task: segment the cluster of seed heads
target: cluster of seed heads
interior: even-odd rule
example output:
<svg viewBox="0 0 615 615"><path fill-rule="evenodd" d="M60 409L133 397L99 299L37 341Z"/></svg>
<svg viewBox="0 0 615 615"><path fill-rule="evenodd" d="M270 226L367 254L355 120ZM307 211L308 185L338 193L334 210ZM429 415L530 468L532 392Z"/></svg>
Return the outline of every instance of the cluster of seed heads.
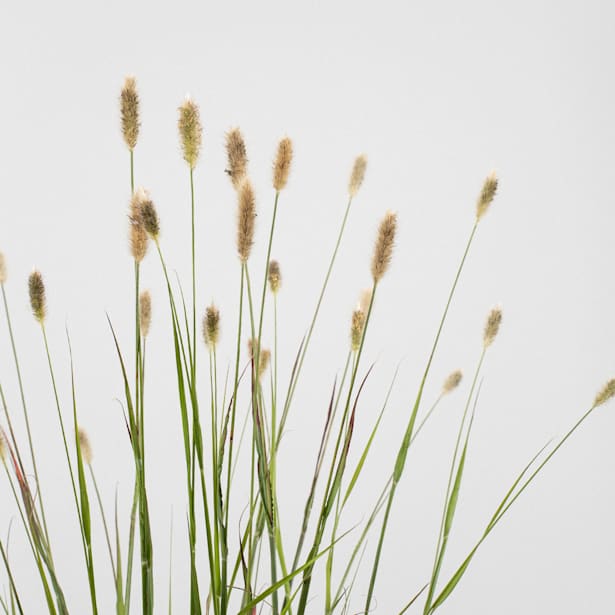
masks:
<svg viewBox="0 0 615 615"><path fill-rule="evenodd" d="M220 327L220 313L217 307L213 304L206 308L206 312L203 321L203 333L205 344L213 348L217 345L219 339Z"/></svg>

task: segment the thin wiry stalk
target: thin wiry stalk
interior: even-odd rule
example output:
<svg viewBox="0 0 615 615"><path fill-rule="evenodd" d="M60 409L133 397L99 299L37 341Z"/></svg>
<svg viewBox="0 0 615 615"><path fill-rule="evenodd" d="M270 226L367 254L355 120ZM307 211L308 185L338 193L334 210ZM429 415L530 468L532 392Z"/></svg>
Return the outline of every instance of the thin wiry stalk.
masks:
<svg viewBox="0 0 615 615"><path fill-rule="evenodd" d="M244 284L245 273L243 265L241 269L240 282L239 303L235 369L231 415L230 417L229 448L227 463L227 474L226 493L224 503L225 508L224 513L224 526L228 529L228 524L230 504L230 488L232 476L232 467L237 399L239 380L239 365L241 349L242 320L243 308ZM221 612L225 614L232 587L227 588L228 558L228 543L226 539L223 543L222 556L222 577L221 581L223 590L222 595Z"/></svg>
<svg viewBox="0 0 615 615"><path fill-rule="evenodd" d="M345 465L345 456L350 442L348 438L340 452L340 447L344 430L340 429L334 453L318 523L318 527L308 560L312 558L318 549L324 533L327 519L330 512L332 501L337 495ZM374 280L369 304L360 343L352 371L342 421L343 426L349 411L358 369L364 346L376 294L378 282ZM305 570L303 577L303 584L298 609L298 615L304 615L311 582L312 565ZM341 453L334 479L334 472L338 452Z"/></svg>
<svg viewBox="0 0 615 615"><path fill-rule="evenodd" d="M282 431L292 400L307 351L318 316L340 246L353 200L352 196L347 204L336 242L328 267L311 322L307 334L303 343L298 365L289 384L280 425L280 431Z"/></svg>
<svg viewBox="0 0 615 615"><path fill-rule="evenodd" d="M391 488L373 566L365 607L365 611L369 612L375 584L381 552L389 516L397 485L402 474L411 440L417 413L421 402L424 388L431 366L457 285L478 226L478 220L473 226L451 288L430 353L419 387L406 430L395 462L393 482Z"/></svg>
<svg viewBox="0 0 615 615"><path fill-rule="evenodd" d="M47 544L50 544L45 513L44 509L43 498L34 451L33 443L27 407L25 397L22 378L10 316L4 283L0 285L2 292L3 300L7 324L14 362L17 374L19 388L29 447L33 468L41 517L43 523L43 527ZM19 460L22 472L26 472L20 460ZM51 550L50 557L52 559Z"/></svg>

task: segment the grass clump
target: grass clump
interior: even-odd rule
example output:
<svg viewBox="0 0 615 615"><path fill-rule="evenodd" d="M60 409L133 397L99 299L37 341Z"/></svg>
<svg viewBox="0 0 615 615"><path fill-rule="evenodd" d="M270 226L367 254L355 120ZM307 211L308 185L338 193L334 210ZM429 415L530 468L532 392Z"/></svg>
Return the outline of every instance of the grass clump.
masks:
<svg viewBox="0 0 615 615"><path fill-rule="evenodd" d="M40 271L34 270L27 281L32 312L40 327L71 488L74 526L65 526L82 540L83 577L93 615L99 612L100 595L113 595L116 615L127 615L138 607L144 615L151 615L167 602L169 614L173 609L171 565L167 601L154 583L154 571L163 559L162 548L152 529L149 491L157 482L145 479L151 466L146 439L148 407L157 401L145 395L151 376L175 389L183 453L187 539L184 554L190 579L186 584L190 615L269 612L278 615L305 615L320 578L325 614L356 612L353 601L365 599L361 613L374 612L378 588L386 589L378 574L386 551L387 530L398 487L407 469L409 450L444 397L464 387L461 369L450 372L430 406L423 397L460 277L481 221L495 199L499 180L493 172L485 180L477 198L475 218L451 286L416 391L406 411L406 426L397 443L395 460L375 490L378 495L359 527L347 532L341 530L348 499L361 482L363 470L378 441L379 430L396 378L396 372L366 441L357 442L356 430L364 387L374 366L367 363L366 341L381 292L381 282L394 260L398 232L398 214L386 211L379 222L370 265L371 287L364 292L350 318L346 362L341 376L327 392L328 406L319 418L322 424L297 536L287 531L281 511L286 489L279 483L280 445L287 424L353 204L365 179L368 159L362 154L355 159L348 183L348 199L306 332L292 358L279 356L278 295L283 290L280 263L272 257L278 209L293 168L293 143L287 136L280 140L273 160L271 206L264 263L252 262L257 213L255 193L249 177L246 143L238 127L226 133L227 174L237 197L236 248L239 262L233 265L238 285L238 312L225 319L224 334L235 354L222 379L218 358L222 339L220 310L213 302L202 311L201 344L197 345L197 279L194 174L201 150L202 130L199 107L189 98L179 108L178 128L182 155L188 166L190 187L191 295L186 299L180 285L170 277L157 210L147 190L135 187L134 158L140 129L139 102L135 78L128 77L120 94L120 126L129 154L129 243L134 273L134 326L129 343L121 338L109 318L109 326L122 384L122 405L132 463L132 497L129 517L121 519L116 503L113 525L108 523L109 504L101 497L94 471L91 441L79 421L72 354L68 332L71 392L68 403L61 401L46 329L49 323L45 285ZM426 571L426 585L398 607L400 614L421 603L424 615L433 614L452 594L485 539L558 450L592 412L615 396L615 380L608 381L583 415L559 441L540 450L517 477L463 561L450 577L442 579L443 567L453 529L479 397L484 364L502 323L502 309L496 306L487 315L453 450L433 563ZM0 455L8 488L36 568L47 611L53 615L72 613L57 562L63 555L59 538L50 535L46 518L47 491L40 483L29 412L7 297L7 264L0 252L0 284L12 360L17 374L26 438L15 432L13 409L8 406L1 385ZM150 240L156 255L169 309L163 323L170 333L173 374L145 374L153 313L150 291L141 289L141 273ZM7 594L0 602L5 614L25 613L31 597L11 563L6 543L0 542ZM100 558L108 556L113 582L110 586L100 584ZM106 556L93 550L93 532L103 530L108 552ZM238 463L248 478L248 492L240 492L234 479ZM290 360L290 379L281 387L278 367L280 360ZM370 575L367 587L355 586L360 568ZM337 548L341 540L352 546L343 560ZM134 579L140 580L140 601L132 592ZM372 550L365 548L371 531L376 539ZM97 509L94 515L90 499L94 493ZM231 521L240 515L239 530Z"/></svg>

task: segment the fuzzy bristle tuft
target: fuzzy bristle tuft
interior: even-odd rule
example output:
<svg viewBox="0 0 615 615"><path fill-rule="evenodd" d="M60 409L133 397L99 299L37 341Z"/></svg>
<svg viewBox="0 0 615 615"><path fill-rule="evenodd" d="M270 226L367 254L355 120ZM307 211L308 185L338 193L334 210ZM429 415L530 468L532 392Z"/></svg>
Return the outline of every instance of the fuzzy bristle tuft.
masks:
<svg viewBox="0 0 615 615"><path fill-rule="evenodd" d="M238 128L234 128L227 133L226 138L227 161L228 166L226 172L230 178L234 188L237 190L240 186L247 173L247 166L248 162L245 143L242 134Z"/></svg>
<svg viewBox="0 0 615 615"><path fill-rule="evenodd" d="M485 180L480 194L477 201L476 213L477 221L478 221L484 216L492 202L496 194L498 185L498 180L494 170Z"/></svg>
<svg viewBox="0 0 615 615"><path fill-rule="evenodd" d="M490 312L487 319L484 330L483 341L485 348L489 347L495 339L498 333L502 319L502 311L499 306L493 308Z"/></svg>
<svg viewBox="0 0 615 615"><path fill-rule="evenodd" d="M373 279L375 283L379 282L389 267L393 252L397 227L397 214L388 211L380 224L373 254L371 269Z"/></svg>
<svg viewBox="0 0 615 615"><path fill-rule="evenodd" d="M31 308L34 316L39 323L43 324L46 314L46 295L44 282L41 273L37 270L35 270L30 274L28 283Z"/></svg>
<svg viewBox="0 0 615 615"><path fill-rule="evenodd" d="M367 163L367 159L365 155L360 155L355 160L350 178L348 190L351 198L354 198L358 192L363 182L366 170Z"/></svg>
<svg viewBox="0 0 615 615"><path fill-rule="evenodd" d="M136 81L134 77L130 76L125 79L120 98L121 122L123 138L128 147L131 151L135 148L137 141L140 127L139 110L139 99L136 87Z"/></svg>
<svg viewBox="0 0 615 615"><path fill-rule="evenodd" d="M447 394L451 392L458 387L462 379L463 375L461 370L455 370L447 377L443 384L442 389L442 394Z"/></svg>
<svg viewBox="0 0 615 615"><path fill-rule="evenodd" d="M281 272L278 260L271 260L269 264L268 272L268 276L269 286L272 293L275 294L278 292L281 286Z"/></svg>
<svg viewBox="0 0 615 615"><path fill-rule="evenodd" d="M144 229L153 240L157 240L160 232L160 225L158 215L156 209L152 200L148 196L139 203L139 218Z"/></svg>
<svg viewBox="0 0 615 615"><path fill-rule="evenodd" d="M187 162L191 169L195 168L200 153L202 137L202 130L199 109L195 102L188 97L179 108L179 116L178 125L184 160Z"/></svg>
<svg viewBox="0 0 615 615"><path fill-rule="evenodd" d="M615 394L615 379L611 379L606 383L596 396L594 402L594 407L602 405L611 399Z"/></svg>
<svg viewBox="0 0 615 615"><path fill-rule="evenodd" d="M213 348L218 344L220 329L220 313L217 307L213 304L206 308L206 312L203 321L203 333L205 344Z"/></svg>
<svg viewBox="0 0 615 615"><path fill-rule="evenodd" d="M140 294L139 303L139 317L141 334L143 338L147 337L150 329L152 313L151 295L149 291L145 290Z"/></svg>
<svg viewBox="0 0 615 615"><path fill-rule="evenodd" d="M290 138L286 137L280 140L273 169L273 187L278 193L286 186L289 176L293 153L292 142Z"/></svg>
<svg viewBox="0 0 615 615"><path fill-rule="evenodd" d="M246 178L242 183L238 195L238 220L237 243L237 248L240 259L243 263L247 262L250 254L254 239L255 221L256 216L255 199L254 193L251 182Z"/></svg>
<svg viewBox="0 0 615 615"><path fill-rule="evenodd" d="M350 334L351 348L353 352L357 352L360 347L364 329L365 328L366 314L361 308L358 308L353 311L351 322Z"/></svg>
<svg viewBox="0 0 615 615"><path fill-rule="evenodd" d="M147 251L147 246L148 236L141 219L141 204L149 199L146 192L143 188L138 188L135 192L130 202L129 219L129 241L131 253L135 261L139 263L142 261Z"/></svg>

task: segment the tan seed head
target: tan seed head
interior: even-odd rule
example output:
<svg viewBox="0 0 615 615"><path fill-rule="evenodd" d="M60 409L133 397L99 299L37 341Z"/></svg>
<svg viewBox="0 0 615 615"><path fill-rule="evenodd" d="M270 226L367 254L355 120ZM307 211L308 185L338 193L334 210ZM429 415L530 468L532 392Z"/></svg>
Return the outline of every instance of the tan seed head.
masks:
<svg viewBox="0 0 615 615"><path fill-rule="evenodd" d="M240 259L243 263L247 262L250 254L254 239L255 223L256 213L254 192L251 184L248 179L244 179L239 190L238 197L238 219L237 242L237 248Z"/></svg>
<svg viewBox="0 0 615 615"><path fill-rule="evenodd" d="M365 155L360 155L355 159L348 187L350 197L354 198L358 192L363 182L367 164L367 159Z"/></svg>
<svg viewBox="0 0 615 615"><path fill-rule="evenodd" d="M160 225L157 212L152 200L148 196L146 199L140 202L139 209L139 217L142 225L146 232L153 240L157 240L160 232Z"/></svg>
<svg viewBox="0 0 615 615"><path fill-rule="evenodd" d="M91 465L93 457L92 450L88 435L84 429L80 427L78 430L78 436L82 457L87 466Z"/></svg>
<svg viewBox="0 0 615 615"><path fill-rule="evenodd" d="M280 140L273 169L273 187L278 193L286 186L289 176L293 153L292 141L287 137Z"/></svg>
<svg viewBox="0 0 615 615"><path fill-rule="evenodd" d="M145 290L140 295L139 305L140 313L139 317L141 334L143 338L147 337L150 329L152 313L151 295L149 291Z"/></svg>
<svg viewBox="0 0 615 615"><path fill-rule="evenodd" d="M277 260L271 260L269 264L268 273L268 280L270 289L273 294L275 294L279 291L281 284L281 273L279 264Z"/></svg>
<svg viewBox="0 0 615 615"><path fill-rule="evenodd" d="M397 214L388 211L380 224L372 258L371 271L375 283L379 282L389 267L392 256L394 246L397 227Z"/></svg>
<svg viewBox="0 0 615 615"><path fill-rule="evenodd" d="M487 319L484 330L483 341L485 348L489 347L495 339L498 333L502 319L502 311L499 306L493 308L490 312Z"/></svg>
<svg viewBox="0 0 615 615"><path fill-rule="evenodd" d="M610 400L615 394L615 378L608 381L598 393L594 401L594 407L600 406Z"/></svg>
<svg viewBox="0 0 615 615"><path fill-rule="evenodd" d="M360 347L366 320L366 313L360 308L358 308L353 311L351 322L350 334L351 348L353 352L357 352Z"/></svg>
<svg viewBox="0 0 615 615"><path fill-rule="evenodd" d="M6 282L7 276L7 271L5 258L3 253L1 251L0 254L0 284L4 284Z"/></svg>
<svg viewBox="0 0 615 615"><path fill-rule="evenodd" d="M226 140L227 160L228 167L226 171L235 189L238 189L247 173L247 163L248 163L245 143L242 134L238 128L234 128L226 134Z"/></svg>
<svg viewBox="0 0 615 615"><path fill-rule="evenodd" d="M136 82L134 77L128 76L125 80L120 97L120 104L122 132L124 140L130 150L133 151L136 145L140 127L139 112L139 99L136 87Z"/></svg>
<svg viewBox="0 0 615 615"><path fill-rule="evenodd" d="M262 349L260 354L259 367L258 379L260 380L268 367L270 362L271 352L267 349Z"/></svg>
<svg viewBox="0 0 615 615"><path fill-rule="evenodd" d="M147 194L143 188L138 188L133 195L130 203L129 220L129 241L131 253L135 261L139 263L142 261L147 251L147 247L148 237L142 222L140 212L142 203L148 199Z"/></svg>
<svg viewBox="0 0 615 615"><path fill-rule="evenodd" d="M203 321L203 333L205 344L214 348L218 342L220 330L220 313L217 307L213 304L206 308L206 312Z"/></svg>
<svg viewBox="0 0 615 615"><path fill-rule="evenodd" d="M202 136L202 128L200 120L200 115L198 106L188 97L179 108L179 116L178 125L184 160L189 164L191 169L195 168L200 153Z"/></svg>
<svg viewBox="0 0 615 615"><path fill-rule="evenodd" d="M41 273L37 270L35 270L30 274L28 283L31 308L34 316L39 323L43 324L46 314L46 306L45 285Z"/></svg>
<svg viewBox="0 0 615 615"><path fill-rule="evenodd" d="M478 221L485 215L496 194L498 184L498 180L494 171L493 170L485 180L482 189L477 201L476 213L477 221Z"/></svg>
<svg viewBox="0 0 615 615"><path fill-rule="evenodd" d="M454 389L458 387L462 379L463 375L461 370L455 370L447 377L443 384L442 389L442 394L447 394L454 390Z"/></svg>

